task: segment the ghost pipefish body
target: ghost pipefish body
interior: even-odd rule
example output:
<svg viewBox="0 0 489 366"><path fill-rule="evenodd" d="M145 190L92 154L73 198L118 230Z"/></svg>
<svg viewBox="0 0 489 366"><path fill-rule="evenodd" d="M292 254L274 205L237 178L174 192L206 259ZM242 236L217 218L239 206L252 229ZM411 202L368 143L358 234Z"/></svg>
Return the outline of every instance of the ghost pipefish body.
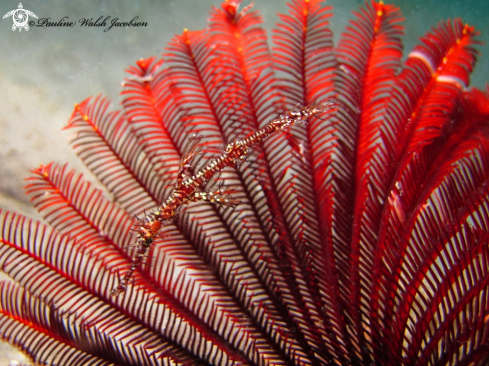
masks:
<svg viewBox="0 0 489 366"><path fill-rule="evenodd" d="M161 205L142 218L137 218L138 222L133 230L137 233L136 248L136 253L130 266L118 285L111 292L111 296L116 296L125 291L132 278L134 271L142 264L143 260L161 229L163 222L175 219L177 209L183 205L191 202L204 201L230 206L236 206L239 202L228 197L221 189L211 192L202 191L209 180L226 167L236 167L238 161L244 160L249 153L249 149L269 136L277 132L286 131L291 126L296 124L307 123L310 117L319 115L337 104L328 99L327 101L315 102L301 109L293 110L274 119L263 128L251 134L246 139L233 141L226 146L224 152L190 177L185 174L190 167L189 164L195 155L200 152L199 142L200 138L191 139L187 146L173 190Z"/></svg>

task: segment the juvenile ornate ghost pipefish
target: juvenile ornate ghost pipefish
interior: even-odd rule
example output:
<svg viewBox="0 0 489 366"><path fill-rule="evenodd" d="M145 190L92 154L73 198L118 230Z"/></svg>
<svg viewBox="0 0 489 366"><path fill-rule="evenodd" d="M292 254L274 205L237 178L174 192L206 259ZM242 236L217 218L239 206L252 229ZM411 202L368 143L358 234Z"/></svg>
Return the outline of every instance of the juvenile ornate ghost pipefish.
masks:
<svg viewBox="0 0 489 366"><path fill-rule="evenodd" d="M199 146L200 138L195 138L190 141L185 154L181 162L177 180L172 191L160 206L141 218L137 218L138 222L134 231L137 232L136 253L128 270L118 285L111 292L111 296L116 296L125 291L136 269L143 263L143 259L159 233L163 222L174 219L176 210L181 206L190 202L203 201L218 203L222 205L236 206L239 202L227 197L221 189L211 192L201 191L210 179L226 167L236 167L236 162L245 159L249 152L249 149L269 136L277 132L286 131L291 125L303 123L307 123L310 117L318 115L338 104L330 100L313 103L299 110L293 110L274 119L263 128L249 135L246 139L233 141L226 146L225 150L218 158L214 159L197 172L194 176L187 178L185 174L193 157L200 152Z"/></svg>

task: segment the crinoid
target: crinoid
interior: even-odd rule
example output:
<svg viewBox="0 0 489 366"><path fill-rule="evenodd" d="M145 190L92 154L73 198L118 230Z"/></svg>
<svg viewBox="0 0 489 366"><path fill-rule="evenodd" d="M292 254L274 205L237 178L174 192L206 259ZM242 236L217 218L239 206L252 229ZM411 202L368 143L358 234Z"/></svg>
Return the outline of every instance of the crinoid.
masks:
<svg viewBox="0 0 489 366"><path fill-rule="evenodd" d="M195 32L186 31L169 44L163 60L143 59L130 68L122 91L123 111L108 111L108 101L100 97L88 99L76 106L67 128L75 133L72 144L81 159L107 189L110 199L67 166L51 164L34 169L26 190L47 224L10 212L1 212L0 265L15 282L0 284L0 335L23 350L38 364L69 365L488 365L489 353L489 92L468 88L470 74L476 60L476 31L458 19L443 22L426 34L402 64L401 15L395 6L371 2L360 8L334 48L328 24L331 9L314 0L292 0L289 14L283 15L273 35L274 47L270 52L259 15L249 7L238 11L239 1L229 1L212 11L207 30ZM279 120L282 133L271 131Z"/></svg>

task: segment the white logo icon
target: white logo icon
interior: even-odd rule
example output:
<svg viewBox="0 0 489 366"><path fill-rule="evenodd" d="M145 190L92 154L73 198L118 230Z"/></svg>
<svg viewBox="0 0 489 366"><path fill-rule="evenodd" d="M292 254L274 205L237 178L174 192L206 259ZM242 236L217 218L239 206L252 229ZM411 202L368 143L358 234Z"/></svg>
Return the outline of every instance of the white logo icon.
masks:
<svg viewBox="0 0 489 366"><path fill-rule="evenodd" d="M11 16L13 17L13 23L12 30L15 31L18 27L19 33L23 27L27 32L29 30L28 19L29 15L37 19L38 18L33 12L26 10L23 9L23 5L19 2L18 9L13 10L4 15L3 18L4 19Z"/></svg>

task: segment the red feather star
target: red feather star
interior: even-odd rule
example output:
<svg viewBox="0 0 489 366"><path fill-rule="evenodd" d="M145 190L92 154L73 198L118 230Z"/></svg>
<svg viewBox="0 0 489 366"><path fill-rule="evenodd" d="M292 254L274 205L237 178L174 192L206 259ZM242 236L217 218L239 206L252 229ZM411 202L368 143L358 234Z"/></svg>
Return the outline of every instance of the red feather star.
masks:
<svg viewBox="0 0 489 366"><path fill-rule="evenodd" d="M65 165L51 164L34 169L26 190L46 224L6 211L0 213L0 267L14 282L0 282L0 338L20 348L38 365L485 365L489 364L489 92L469 88L469 77L476 61L477 32L459 19L443 22L426 34L402 63L402 16L396 7L371 1L360 8L335 47L328 22L333 13L318 0L293 0L274 31L271 51L258 13L248 7L240 11L238 0L213 8L207 29L175 36L161 61L154 57L141 60L127 70L121 111L108 111L109 102L101 97L87 99L76 106L66 128L74 132L72 147L107 190L108 196ZM294 108L325 100L335 101L325 112L255 144L249 156L234 168L225 169L203 188L209 193L219 187L240 204L235 207L200 201L176 210L177 216L154 230L154 245L148 245L149 259L136 269L124 293L110 296L136 254L133 217L159 206L171 192L178 177L192 174L222 154L229 142L242 139ZM198 134L201 151L182 169L186 146Z"/></svg>

